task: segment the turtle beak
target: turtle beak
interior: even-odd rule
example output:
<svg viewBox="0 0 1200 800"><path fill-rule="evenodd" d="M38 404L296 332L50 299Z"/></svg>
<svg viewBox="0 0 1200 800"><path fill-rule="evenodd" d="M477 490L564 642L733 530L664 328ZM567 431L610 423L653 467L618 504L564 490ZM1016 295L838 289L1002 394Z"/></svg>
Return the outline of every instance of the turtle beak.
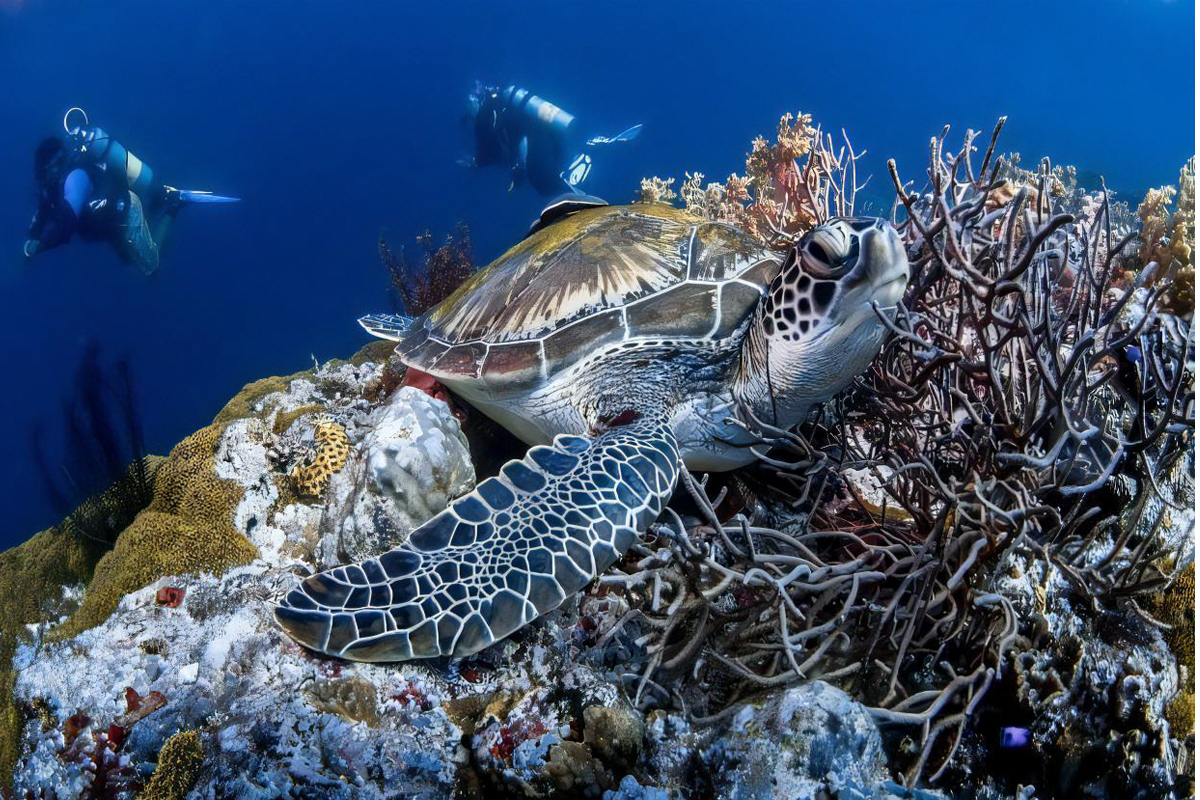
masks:
<svg viewBox="0 0 1200 800"><path fill-rule="evenodd" d="M894 306L903 296L909 276L909 266L905 249L899 235L891 225L883 224L872 228L864 233L861 248L869 266L869 278L875 301L882 307Z"/></svg>

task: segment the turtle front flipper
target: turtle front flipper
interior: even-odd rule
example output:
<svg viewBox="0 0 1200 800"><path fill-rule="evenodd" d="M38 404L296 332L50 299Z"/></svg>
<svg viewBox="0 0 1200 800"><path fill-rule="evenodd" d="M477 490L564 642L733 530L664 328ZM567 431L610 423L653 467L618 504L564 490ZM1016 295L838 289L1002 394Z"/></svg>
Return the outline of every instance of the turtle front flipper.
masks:
<svg viewBox="0 0 1200 800"><path fill-rule="evenodd" d="M550 446L533 447L524 459L507 462L497 477L489 478L412 533L408 542L378 557L311 576L289 592L274 613L286 632L306 647L351 660L378 662L442 656L465 657L489 646L550 611L613 564L659 514L672 493L680 467L679 449L671 431L662 420L641 418L606 430L592 439L560 434Z"/></svg>
<svg viewBox="0 0 1200 800"><path fill-rule="evenodd" d="M383 339L398 342L409 329L413 321L412 317L396 314L374 314L359 318L359 323L370 335Z"/></svg>

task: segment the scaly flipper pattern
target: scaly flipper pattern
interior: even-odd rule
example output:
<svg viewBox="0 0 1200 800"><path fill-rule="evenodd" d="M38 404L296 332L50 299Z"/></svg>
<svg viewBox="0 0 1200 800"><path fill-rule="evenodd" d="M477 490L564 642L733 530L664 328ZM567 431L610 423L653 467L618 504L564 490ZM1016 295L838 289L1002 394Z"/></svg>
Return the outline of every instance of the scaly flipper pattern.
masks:
<svg viewBox="0 0 1200 800"><path fill-rule="evenodd" d="M681 464L675 438L663 420L644 418L602 432L593 439L560 434L550 446L533 447L524 459L507 462L498 476L486 480L415 531L406 543L375 558L313 575L289 592L274 612L279 623L294 639L314 650L357 661L392 661L442 656L465 657L487 647L553 609L613 564L660 513L672 493Z"/></svg>
<svg viewBox="0 0 1200 800"><path fill-rule="evenodd" d="M358 322L368 333L379 338L392 341L398 341L409 328L413 322L412 318L397 314L375 314L361 317Z"/></svg>

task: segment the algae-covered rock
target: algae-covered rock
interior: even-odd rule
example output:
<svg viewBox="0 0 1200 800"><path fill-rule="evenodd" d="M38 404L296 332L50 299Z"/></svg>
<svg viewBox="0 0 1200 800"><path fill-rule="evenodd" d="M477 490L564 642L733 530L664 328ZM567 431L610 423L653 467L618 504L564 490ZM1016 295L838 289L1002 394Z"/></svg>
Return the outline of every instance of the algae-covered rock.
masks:
<svg viewBox="0 0 1200 800"><path fill-rule="evenodd" d="M792 800L815 800L846 787L875 786L887 780L881 736L876 725L863 706L838 689L818 680L773 696L760 705L747 705L734 715L729 726L700 756L717 796L735 796L749 800L772 800L783 796Z"/></svg>
<svg viewBox="0 0 1200 800"><path fill-rule="evenodd" d="M449 501L469 490L474 484L475 475L466 438L445 403L411 387L405 387L396 392L375 419L372 434L365 443L365 455L371 479L378 490L404 506L406 514L414 520L424 520L446 507Z"/></svg>
<svg viewBox="0 0 1200 800"><path fill-rule="evenodd" d="M26 542L0 554L0 653L0 787L10 785L10 776L19 756L24 715L14 702L13 691L15 676L10 663L26 626L47 620L46 605L62 596L63 587L87 582L102 551L97 544L75 538L57 529L51 529L38 533Z"/></svg>
<svg viewBox="0 0 1200 800"><path fill-rule="evenodd" d="M154 773L140 796L140 800L183 800L194 785L198 777L203 760L203 749L198 731L185 731L172 736L163 747Z"/></svg>
<svg viewBox="0 0 1200 800"><path fill-rule="evenodd" d="M115 548L100 560L82 606L67 623L54 631L53 638L64 639L104 621L124 596L164 576L200 572L218 572L253 560L257 554L255 547L233 528L233 512L243 493L237 484L218 478L213 461L224 426L212 425L195 433L176 446L158 470L152 502L118 538Z"/></svg>
<svg viewBox="0 0 1200 800"><path fill-rule="evenodd" d="M600 798L603 791L617 787L622 776L635 767L643 750L644 728L641 715L634 710L617 686L592 669L571 665L553 684L537 686L516 696L500 696L484 712L472 738L474 756L484 780L495 791L505 791L532 798Z"/></svg>
<svg viewBox="0 0 1200 800"><path fill-rule="evenodd" d="M475 474L465 436L447 404L409 386L392 394L384 404L349 420L351 449L343 467L330 476L325 494L322 538L317 551L317 564L323 568L378 555L403 541L415 529L475 485Z"/></svg>
<svg viewBox="0 0 1200 800"><path fill-rule="evenodd" d="M256 380L244 386L241 391L227 402L214 418L213 423L218 424L228 423L234 420L254 416L260 409L261 401L270 394L283 391L296 379L311 375L311 371L303 371L284 376L273 376Z"/></svg>

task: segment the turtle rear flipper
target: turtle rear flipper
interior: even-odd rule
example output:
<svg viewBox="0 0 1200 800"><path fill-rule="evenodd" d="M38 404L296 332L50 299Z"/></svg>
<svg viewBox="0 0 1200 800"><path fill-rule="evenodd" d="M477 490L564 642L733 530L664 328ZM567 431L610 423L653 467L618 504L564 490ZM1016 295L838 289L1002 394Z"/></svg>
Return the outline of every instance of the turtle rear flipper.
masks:
<svg viewBox="0 0 1200 800"><path fill-rule="evenodd" d="M672 493L681 466L675 436L661 419L641 419L605 431L593 439L560 434L550 446L533 447L522 461L516 459L416 530L406 543L378 557L314 575L289 592L274 613L288 634L308 648L355 661L392 661L442 656L467 657L551 611L614 563L659 514Z"/></svg>

